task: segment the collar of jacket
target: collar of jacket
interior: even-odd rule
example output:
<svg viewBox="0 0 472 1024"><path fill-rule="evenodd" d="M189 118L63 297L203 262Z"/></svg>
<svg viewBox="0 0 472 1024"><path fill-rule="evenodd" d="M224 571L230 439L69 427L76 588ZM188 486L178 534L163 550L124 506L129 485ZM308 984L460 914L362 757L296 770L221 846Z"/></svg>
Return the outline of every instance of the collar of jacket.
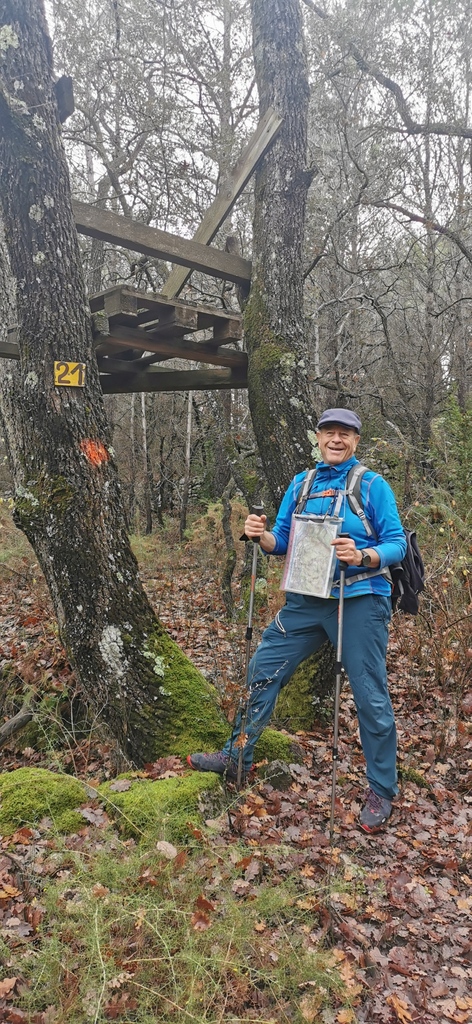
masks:
<svg viewBox="0 0 472 1024"><path fill-rule="evenodd" d="M339 464L335 465L328 464L322 461L317 463L317 472L321 471L324 473L331 471L341 478L347 475L347 474L352 467L357 464L359 460L354 455L350 459Z"/></svg>

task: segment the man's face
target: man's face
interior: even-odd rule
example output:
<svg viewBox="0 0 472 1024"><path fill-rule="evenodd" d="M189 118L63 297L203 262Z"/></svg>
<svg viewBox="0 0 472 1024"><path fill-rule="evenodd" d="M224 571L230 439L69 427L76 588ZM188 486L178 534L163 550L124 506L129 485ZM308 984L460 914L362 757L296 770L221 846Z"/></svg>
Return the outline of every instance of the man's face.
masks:
<svg viewBox="0 0 472 1024"><path fill-rule="evenodd" d="M334 424L329 426L321 428L317 433L317 439L324 463L333 465L337 465L350 459L356 450L360 436L355 430L339 425Z"/></svg>

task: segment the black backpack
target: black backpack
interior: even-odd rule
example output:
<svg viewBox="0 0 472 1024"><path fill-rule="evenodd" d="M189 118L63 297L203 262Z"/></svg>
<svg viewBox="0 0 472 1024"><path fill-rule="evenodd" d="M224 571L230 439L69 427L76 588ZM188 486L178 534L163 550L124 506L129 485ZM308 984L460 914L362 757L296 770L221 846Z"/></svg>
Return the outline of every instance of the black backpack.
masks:
<svg viewBox="0 0 472 1024"><path fill-rule="evenodd" d="M401 562L390 567L393 585L392 594L392 605L394 612L398 608L406 614L417 615L419 610L419 594L425 590L425 576L423 559L417 541L416 532L403 528L407 544L406 554Z"/></svg>
<svg viewBox="0 0 472 1024"><path fill-rule="evenodd" d="M392 584L392 592L391 596L393 612L397 608L406 614L417 615L419 610L419 594L425 590L425 577L424 564L418 544L415 531L411 531L403 527L407 548L406 553L402 561L388 567ZM368 536L376 540L375 530L365 514L361 493L361 480L369 468L358 463L349 471L346 482L346 496L351 509L361 520ZM311 489L316 472L316 468L307 473L298 496L297 507L297 512L301 512L305 506Z"/></svg>

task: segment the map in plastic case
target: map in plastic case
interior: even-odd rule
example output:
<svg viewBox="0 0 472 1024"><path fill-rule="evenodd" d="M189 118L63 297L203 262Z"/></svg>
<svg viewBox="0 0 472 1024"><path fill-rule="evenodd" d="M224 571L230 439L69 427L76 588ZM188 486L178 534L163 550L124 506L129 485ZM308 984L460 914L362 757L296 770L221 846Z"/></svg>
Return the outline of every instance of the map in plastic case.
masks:
<svg viewBox="0 0 472 1024"><path fill-rule="evenodd" d="M320 517L293 514L289 540L281 589L296 593L323 598L330 597L336 562L336 549L331 543L340 533L342 520L336 517Z"/></svg>

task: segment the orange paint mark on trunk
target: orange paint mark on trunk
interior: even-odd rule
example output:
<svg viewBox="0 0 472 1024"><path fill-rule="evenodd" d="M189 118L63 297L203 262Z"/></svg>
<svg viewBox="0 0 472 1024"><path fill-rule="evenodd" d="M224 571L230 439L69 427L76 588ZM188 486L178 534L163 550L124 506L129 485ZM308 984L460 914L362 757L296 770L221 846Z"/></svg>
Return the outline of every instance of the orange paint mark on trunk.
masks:
<svg viewBox="0 0 472 1024"><path fill-rule="evenodd" d="M89 439L83 439L80 443L80 449L92 465L97 466L109 460L110 456L106 448L101 441Z"/></svg>

